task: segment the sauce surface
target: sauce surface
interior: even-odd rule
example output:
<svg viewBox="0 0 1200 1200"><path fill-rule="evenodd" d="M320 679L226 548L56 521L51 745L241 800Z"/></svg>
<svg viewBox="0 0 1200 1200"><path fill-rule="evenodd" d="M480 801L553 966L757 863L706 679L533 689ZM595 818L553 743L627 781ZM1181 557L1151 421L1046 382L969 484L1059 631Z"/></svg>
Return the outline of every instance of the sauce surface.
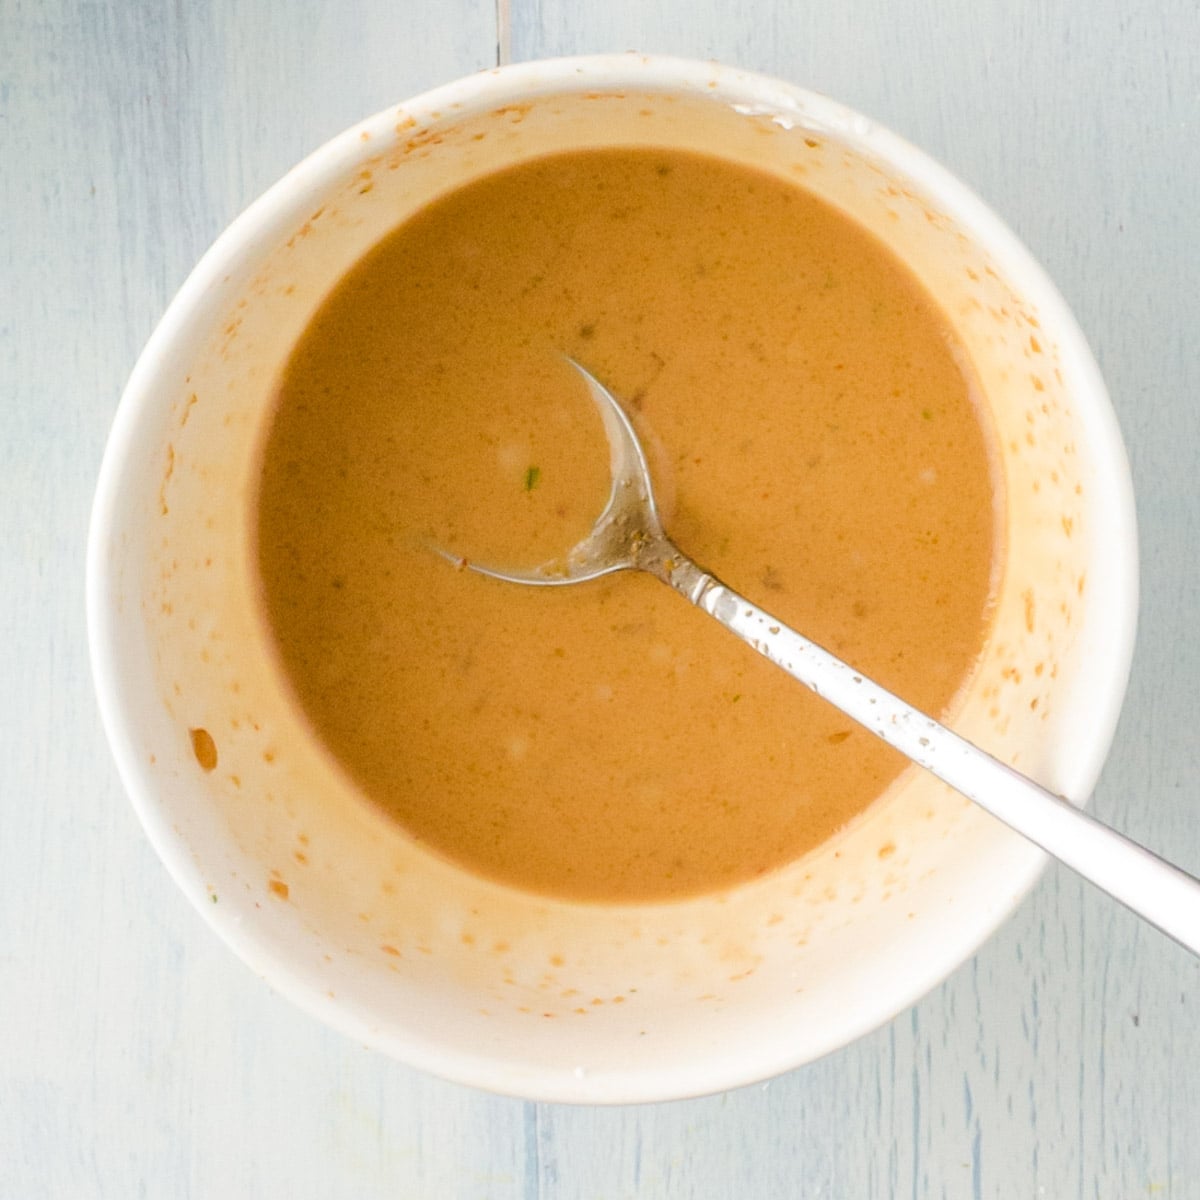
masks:
<svg viewBox="0 0 1200 1200"><path fill-rule="evenodd" d="M523 588L453 568L433 547L500 564L531 565L561 554L586 533L608 496L608 452L598 417L564 354L580 360L622 399L645 445L666 530L681 547L726 582L928 712L943 714L972 671L984 641L999 558L999 482L967 369L940 312L907 271L864 230L797 186L723 161L674 151L615 149L546 157L487 177L439 199L386 238L341 280L304 333L285 370L265 440L254 520L263 612L286 676L312 728L361 790L425 846L477 872L534 891L607 902L667 899L727 887L779 868L823 841L878 797L905 765L902 759L650 577L627 573L567 588Z"/></svg>

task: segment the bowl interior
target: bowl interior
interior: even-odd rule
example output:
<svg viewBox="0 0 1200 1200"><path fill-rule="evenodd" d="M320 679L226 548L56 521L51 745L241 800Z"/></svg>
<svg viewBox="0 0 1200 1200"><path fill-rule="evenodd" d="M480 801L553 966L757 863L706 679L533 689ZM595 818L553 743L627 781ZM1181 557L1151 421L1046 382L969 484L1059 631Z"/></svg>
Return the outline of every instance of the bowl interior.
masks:
<svg viewBox="0 0 1200 1200"><path fill-rule="evenodd" d="M784 85L705 64L623 57L525 65L473 77L371 119L316 153L237 220L195 270L144 353L122 401L102 473L90 541L89 616L98 694L121 772L151 837L180 884L217 931L277 988L350 1034L439 1075L536 1098L603 1101L674 1098L744 1083L820 1056L894 1015L960 963L1015 905L1041 869L1041 854L914 768L841 835L771 879L678 904L611 907L552 902L478 879L424 853L362 800L310 736L265 648L250 567L247 508L268 399L292 345L339 276L399 221L445 190L505 164L558 149L627 143L716 152L799 182L844 209L892 246L941 302L977 372L1004 462L1008 555L992 636L955 724L959 731L1058 792L1080 801L1091 791L1110 740L1128 669L1135 607L1134 529L1127 466L1103 388L1082 337L1058 295L1018 243L970 193L912 148L840 106ZM217 765L197 761L192 730L211 735Z"/></svg>

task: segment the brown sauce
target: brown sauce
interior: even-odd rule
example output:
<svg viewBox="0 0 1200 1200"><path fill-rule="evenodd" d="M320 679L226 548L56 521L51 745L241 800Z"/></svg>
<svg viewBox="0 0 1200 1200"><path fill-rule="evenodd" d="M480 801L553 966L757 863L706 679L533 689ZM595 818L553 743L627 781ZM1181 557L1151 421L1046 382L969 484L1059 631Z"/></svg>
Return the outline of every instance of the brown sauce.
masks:
<svg viewBox="0 0 1200 1200"><path fill-rule="evenodd" d="M476 872L536 891L612 902L677 897L734 885L789 863L827 838L874 800L905 765L899 757L652 579L628 573L572 588L528 589L452 568L432 546L499 563L536 563L560 553L585 533L607 498L608 454L599 423L564 355L575 356L624 400L647 448L666 527L680 546L728 583L928 711L943 714L973 669L986 631L998 556L997 477L971 384L944 317L899 263L860 227L796 186L719 160L676 152L609 150L548 157L487 177L440 199L388 236L340 282L303 335L284 373L264 448L255 519L263 609L287 677L312 728L359 787L424 845Z"/></svg>

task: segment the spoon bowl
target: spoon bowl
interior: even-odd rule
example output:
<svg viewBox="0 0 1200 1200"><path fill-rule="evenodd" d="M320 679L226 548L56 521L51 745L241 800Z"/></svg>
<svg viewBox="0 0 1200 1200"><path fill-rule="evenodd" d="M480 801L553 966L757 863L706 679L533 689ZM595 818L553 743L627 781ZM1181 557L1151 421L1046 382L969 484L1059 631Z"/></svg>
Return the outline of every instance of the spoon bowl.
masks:
<svg viewBox="0 0 1200 1200"><path fill-rule="evenodd" d="M442 552L456 564L499 580L537 586L557 586L584 582L627 569L647 569L652 556L667 543L656 505L649 468L639 440L629 418L612 393L579 363L568 359L585 381L602 421L610 449L611 486L607 502L588 535L564 555L525 570L493 566Z"/></svg>

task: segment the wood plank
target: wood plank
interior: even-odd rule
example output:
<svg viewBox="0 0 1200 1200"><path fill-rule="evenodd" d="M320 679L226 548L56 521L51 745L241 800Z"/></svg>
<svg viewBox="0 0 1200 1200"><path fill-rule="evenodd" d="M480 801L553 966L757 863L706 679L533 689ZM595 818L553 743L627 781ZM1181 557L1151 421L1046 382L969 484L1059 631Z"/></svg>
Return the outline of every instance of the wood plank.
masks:
<svg viewBox="0 0 1200 1200"><path fill-rule="evenodd" d="M0 725L6 767L0 793L0 907L6 935L0 959L0 1196L265 1196L523 1195L526 1107L421 1077L330 1033L271 993L207 933L172 885L135 822L99 730L86 656L81 589L87 515L102 447L123 383L143 342L199 254L235 214L304 154L357 119L430 86L495 62L496 27L492 0L450 0L436 12L373 0L324 5L71 3L5 5L0 16L0 355Z"/></svg>
<svg viewBox="0 0 1200 1200"><path fill-rule="evenodd" d="M1200 688L1200 644L1193 631L1200 602L1198 465L1200 366L1192 335L1200 313L1194 197L1200 194L1200 162L1191 149L1200 121L1200 12L1187 2L1158 5L1135 20L1116 4L962 5L946 0L900 6L853 0L837 5L650 5L624 0L584 7L565 0L512 0L513 59L631 49L718 59L779 76L842 100L922 145L978 190L1040 257L1076 311L1106 376L1129 446L1139 500L1144 584L1141 634L1128 703L1094 807L1102 816L1194 871L1200 871L1196 791L1200 754L1192 717ZM1053 867L1042 886L978 956L908 1014L834 1057L771 1084L695 1105L590 1117L575 1112L543 1114L560 1179L571 1161L569 1197L602 1194L601 1180L619 1179L611 1194L636 1194L639 1180L669 1195L1191 1196L1200 1177L1200 1148L1185 1131L1200 1115L1200 1047L1194 1035L1200 980L1198 963L1065 872ZM587 1146L615 1144L628 1151L617 1167Z"/></svg>

